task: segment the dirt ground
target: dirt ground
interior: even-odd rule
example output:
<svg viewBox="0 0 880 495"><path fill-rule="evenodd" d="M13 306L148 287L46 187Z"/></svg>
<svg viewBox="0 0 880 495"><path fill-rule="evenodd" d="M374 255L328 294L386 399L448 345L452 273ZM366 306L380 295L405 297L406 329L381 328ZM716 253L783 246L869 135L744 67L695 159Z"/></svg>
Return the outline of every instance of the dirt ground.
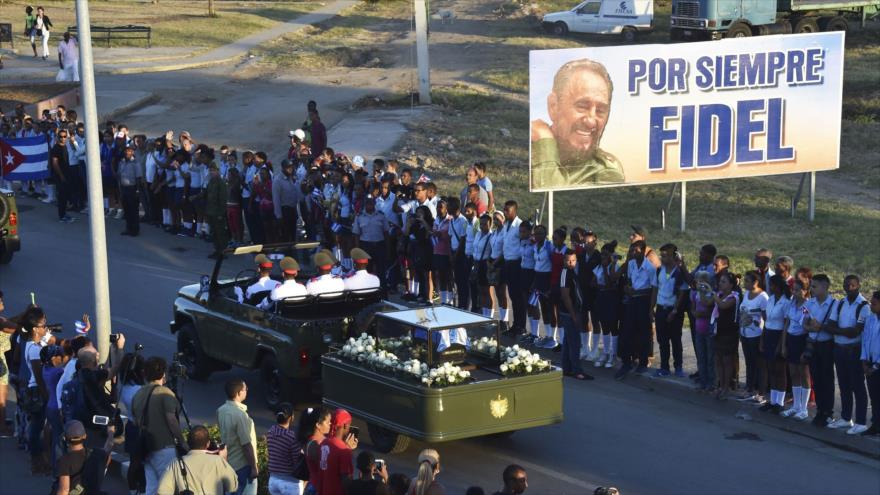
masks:
<svg viewBox="0 0 880 495"><path fill-rule="evenodd" d="M0 86L0 110L6 113L12 113L16 104L21 103L28 105L55 96L76 86L76 84L64 83L49 83L51 84L9 85Z"/></svg>

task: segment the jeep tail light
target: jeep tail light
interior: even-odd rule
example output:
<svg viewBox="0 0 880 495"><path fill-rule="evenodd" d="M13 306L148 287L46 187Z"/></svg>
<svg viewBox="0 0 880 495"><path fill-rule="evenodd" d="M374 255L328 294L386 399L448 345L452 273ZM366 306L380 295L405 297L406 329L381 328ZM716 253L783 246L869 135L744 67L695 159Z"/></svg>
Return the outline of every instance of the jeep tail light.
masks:
<svg viewBox="0 0 880 495"><path fill-rule="evenodd" d="M17 215L14 211L9 214L8 220L8 224L11 226L17 226Z"/></svg>
<svg viewBox="0 0 880 495"><path fill-rule="evenodd" d="M309 365L310 357L309 348L301 348L299 354L299 361L301 367L305 368Z"/></svg>

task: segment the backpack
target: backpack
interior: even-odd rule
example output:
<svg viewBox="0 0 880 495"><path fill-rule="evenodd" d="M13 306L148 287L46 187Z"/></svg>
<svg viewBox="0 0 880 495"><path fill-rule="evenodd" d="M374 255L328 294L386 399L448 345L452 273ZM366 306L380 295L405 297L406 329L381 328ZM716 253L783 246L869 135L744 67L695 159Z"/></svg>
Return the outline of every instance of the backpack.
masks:
<svg viewBox="0 0 880 495"><path fill-rule="evenodd" d="M62 389L61 400L61 411L64 422L75 420L81 421L84 424L90 423L87 420L88 411L83 384L78 371L73 376L70 381L65 384Z"/></svg>
<svg viewBox="0 0 880 495"><path fill-rule="evenodd" d="M858 317L862 310L868 303L868 301L863 301L857 306L854 314L856 321L858 321ZM836 320L839 325L839 321L842 309L843 303L846 299L841 299L843 300L837 301L837 309Z"/></svg>

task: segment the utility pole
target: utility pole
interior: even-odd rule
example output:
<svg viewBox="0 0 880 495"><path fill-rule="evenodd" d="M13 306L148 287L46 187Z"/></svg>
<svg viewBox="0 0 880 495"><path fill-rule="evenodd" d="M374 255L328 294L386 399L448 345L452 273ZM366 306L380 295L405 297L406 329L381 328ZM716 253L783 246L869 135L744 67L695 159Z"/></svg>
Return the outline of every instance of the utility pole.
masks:
<svg viewBox="0 0 880 495"><path fill-rule="evenodd" d="M76 0L77 33L79 38L81 91L85 129L86 158L89 214L93 284L95 304L95 332L100 359L105 363L109 353L109 338L111 326L105 223L103 212L103 193L101 167L98 138L99 128L96 105L95 84L89 12L87 0Z"/></svg>
<svg viewBox="0 0 880 495"><path fill-rule="evenodd" d="M214 4L214 0L208 0L208 16L211 17L215 17L217 16L215 10Z"/></svg>
<svg viewBox="0 0 880 495"><path fill-rule="evenodd" d="M417 53L417 61L419 81L419 103L429 105L432 103L431 98L430 71L427 26L428 20L426 0L414 0L414 10L416 31Z"/></svg>

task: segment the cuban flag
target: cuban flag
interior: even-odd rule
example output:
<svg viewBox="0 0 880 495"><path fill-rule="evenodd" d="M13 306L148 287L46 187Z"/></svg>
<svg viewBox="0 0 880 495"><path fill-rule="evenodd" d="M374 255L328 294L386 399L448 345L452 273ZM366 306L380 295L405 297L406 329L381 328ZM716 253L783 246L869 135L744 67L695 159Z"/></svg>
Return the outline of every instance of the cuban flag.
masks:
<svg viewBox="0 0 880 495"><path fill-rule="evenodd" d="M39 136L19 138L0 138L0 157L2 157L2 178L10 181L21 181L40 180L49 177L48 163L49 155L48 143L44 134Z"/></svg>

